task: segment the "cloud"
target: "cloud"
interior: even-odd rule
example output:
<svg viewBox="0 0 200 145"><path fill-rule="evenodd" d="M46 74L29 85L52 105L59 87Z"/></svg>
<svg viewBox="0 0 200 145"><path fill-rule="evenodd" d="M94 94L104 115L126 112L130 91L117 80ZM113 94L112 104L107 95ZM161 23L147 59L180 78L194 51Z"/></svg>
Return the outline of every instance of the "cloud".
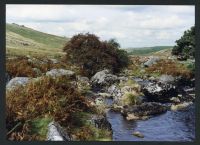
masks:
<svg viewBox="0 0 200 145"><path fill-rule="evenodd" d="M194 6L150 6L145 5L141 6L137 5L6 5L6 23L16 23L30 27L43 32L64 36L71 37L76 34L88 32L97 34L102 40L106 40L112 38L116 38L122 47L141 47L145 46L166 45L174 45L175 40L179 38L183 33L183 31L189 28L194 25Z"/></svg>

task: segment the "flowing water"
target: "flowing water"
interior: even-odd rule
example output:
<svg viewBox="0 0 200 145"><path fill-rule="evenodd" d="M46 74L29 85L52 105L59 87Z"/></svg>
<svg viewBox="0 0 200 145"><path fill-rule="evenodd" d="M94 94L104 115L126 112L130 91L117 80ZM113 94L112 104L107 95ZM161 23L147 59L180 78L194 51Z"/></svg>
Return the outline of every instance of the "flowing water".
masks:
<svg viewBox="0 0 200 145"><path fill-rule="evenodd" d="M116 141L193 141L195 138L195 106L193 103L193 105L184 110L180 111L167 111L166 113L159 115L154 116L147 120L128 121L118 112L116 112L109 110L106 115L109 122L111 123L113 132L113 140ZM134 131L138 131L144 135L144 138L139 138L133 135ZM147 82L149 81L144 81L140 79L135 80L142 85L149 83ZM107 105L111 105L112 103L112 99L106 99L106 103Z"/></svg>
<svg viewBox="0 0 200 145"><path fill-rule="evenodd" d="M195 119L194 106L190 106L187 110L183 111L174 111L176 112L169 111L164 114L155 116L147 120L143 121L128 121L119 113L111 111L111 110L107 112L107 118L110 123L111 123L113 131L113 140L116 141L190 141L194 140L195 136ZM139 138L132 135L134 131L138 131L142 133L144 136L144 138Z"/></svg>

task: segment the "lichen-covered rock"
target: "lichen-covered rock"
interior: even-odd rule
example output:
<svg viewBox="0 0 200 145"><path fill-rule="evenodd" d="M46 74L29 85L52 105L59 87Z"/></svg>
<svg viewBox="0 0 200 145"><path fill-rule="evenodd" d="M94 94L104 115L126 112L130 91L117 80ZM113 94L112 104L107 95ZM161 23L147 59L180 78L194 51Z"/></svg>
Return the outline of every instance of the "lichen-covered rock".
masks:
<svg viewBox="0 0 200 145"><path fill-rule="evenodd" d="M5 88L9 90L21 85L21 86L25 86L30 80L30 78L28 77L16 77L12 79L11 79L6 86L7 87Z"/></svg>
<svg viewBox="0 0 200 145"><path fill-rule="evenodd" d="M59 124L55 122L51 122L51 124L50 122L48 126L47 139L49 141L69 141L71 140L69 136L68 135L64 130Z"/></svg>
<svg viewBox="0 0 200 145"><path fill-rule="evenodd" d="M64 76L71 78L75 77L75 72L71 71L72 70L58 69L53 69L51 70L47 72L46 71L46 76L49 76L54 78Z"/></svg>
<svg viewBox="0 0 200 145"><path fill-rule="evenodd" d="M110 73L110 71L106 69L106 70L101 71L96 73L91 79L91 83L93 87L97 88L101 88L109 86L112 84L113 84L119 81L117 76Z"/></svg>
<svg viewBox="0 0 200 145"><path fill-rule="evenodd" d="M171 84L155 83L149 83L149 84L142 89L142 90L144 94L147 98L148 99L151 101L160 102L170 102L170 99L173 97L178 95L177 88L175 85Z"/></svg>
<svg viewBox="0 0 200 145"><path fill-rule="evenodd" d="M150 102L145 102L140 105L128 106L123 108L121 112L123 116L125 116L127 120L134 120L141 119L146 116L149 116L163 113L167 111L167 107L161 104L162 103Z"/></svg>
<svg viewBox="0 0 200 145"><path fill-rule="evenodd" d="M111 85L110 88L109 86L107 92L112 96L113 96L114 99L118 98L122 96L121 89L115 85Z"/></svg>

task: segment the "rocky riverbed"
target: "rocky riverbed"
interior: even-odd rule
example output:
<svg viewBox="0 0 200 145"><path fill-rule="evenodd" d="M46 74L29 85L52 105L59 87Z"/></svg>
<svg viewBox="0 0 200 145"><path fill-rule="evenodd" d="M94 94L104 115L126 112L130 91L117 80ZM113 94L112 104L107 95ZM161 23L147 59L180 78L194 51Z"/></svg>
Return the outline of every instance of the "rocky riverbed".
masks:
<svg viewBox="0 0 200 145"><path fill-rule="evenodd" d="M146 75L137 76L132 74L131 70L126 70L120 74L114 74L106 69L98 72L90 78L79 75L74 71L66 67L60 66L50 68L46 71L42 70L44 67L33 68L33 77L29 77L21 75L15 76L9 70L6 74L7 85L6 86L7 91L12 91L18 86L26 88L27 84L37 82L46 78L52 78L52 81L60 77L69 79L69 83L87 100L88 104L91 108L95 108L95 113L88 112L84 112L76 118L88 123L80 127L77 124L72 126L76 129L68 130L53 119L46 127L47 129L46 140L57 141L70 141L79 140L84 134L88 134L88 138L91 140L105 140L106 136L110 136L106 140L112 140L117 141L121 140L128 141L190 141L194 139L195 126L194 122L195 118L194 112L195 90L194 84L195 78L185 79L183 75L175 76L167 74L162 74L158 76L152 75ZM148 71L149 67L153 66L159 62L160 58L149 57L149 59L139 63L140 71ZM87 127L99 133L95 138L92 132L87 132ZM27 60L32 63L36 63L40 60L28 58ZM60 62L56 60L51 62L52 66L56 65ZM41 64L50 63L50 60L39 62ZM61 87L65 87L63 83Z"/></svg>

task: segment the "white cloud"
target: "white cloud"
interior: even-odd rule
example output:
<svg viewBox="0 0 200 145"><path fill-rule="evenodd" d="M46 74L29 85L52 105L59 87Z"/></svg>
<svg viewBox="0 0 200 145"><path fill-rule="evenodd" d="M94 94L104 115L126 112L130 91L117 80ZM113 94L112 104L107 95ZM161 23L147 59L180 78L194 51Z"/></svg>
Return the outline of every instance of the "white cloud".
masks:
<svg viewBox="0 0 200 145"><path fill-rule="evenodd" d="M184 30L189 29L194 23L194 6L146 6L132 5L125 6L120 5L116 6L112 5L6 5L6 21L9 23L16 23L24 25L35 29L41 31L58 35L70 37L78 33L83 33L88 32L97 34L102 40L110 39L111 38L115 38L118 40L122 47L140 47L144 46L167 45L174 45L175 40L179 38L182 34Z"/></svg>

